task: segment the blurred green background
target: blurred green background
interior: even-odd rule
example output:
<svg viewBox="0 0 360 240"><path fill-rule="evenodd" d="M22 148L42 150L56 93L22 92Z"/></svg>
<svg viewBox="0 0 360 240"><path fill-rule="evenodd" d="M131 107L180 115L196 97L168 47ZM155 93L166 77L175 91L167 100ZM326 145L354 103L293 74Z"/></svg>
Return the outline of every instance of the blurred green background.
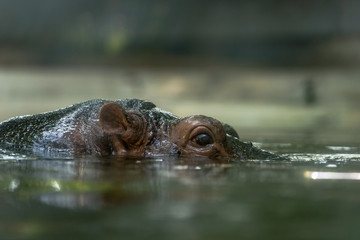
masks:
<svg viewBox="0 0 360 240"><path fill-rule="evenodd" d="M110 0L99 1L91 0L32 0L1 0L0 5L0 122L13 116L48 111L82 101L95 98L115 99L122 98L139 98L151 100L160 107L181 116L193 114L203 114L215 117L234 126L243 138L251 140L298 138L302 141L309 139L316 141L358 141L360 117L358 103L360 99L360 2L355 0L325 0L303 1L266 0L229 1L149 0L145 1L125 0L120 1Z"/></svg>

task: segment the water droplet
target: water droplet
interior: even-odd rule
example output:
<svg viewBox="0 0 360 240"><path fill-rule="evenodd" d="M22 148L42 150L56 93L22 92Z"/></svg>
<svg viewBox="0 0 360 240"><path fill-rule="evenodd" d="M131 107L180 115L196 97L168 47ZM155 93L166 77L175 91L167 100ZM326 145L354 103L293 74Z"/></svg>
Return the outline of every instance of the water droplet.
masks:
<svg viewBox="0 0 360 240"><path fill-rule="evenodd" d="M335 164L329 164L327 165L326 166L326 167L331 168L336 168L338 166Z"/></svg>
<svg viewBox="0 0 360 240"><path fill-rule="evenodd" d="M14 179L10 181L9 186L8 188L10 192L14 192L18 187L20 185L20 181L18 179Z"/></svg>
<svg viewBox="0 0 360 240"><path fill-rule="evenodd" d="M173 167L175 168L173 169L178 170L187 170L189 167L186 165L178 165Z"/></svg>
<svg viewBox="0 0 360 240"><path fill-rule="evenodd" d="M61 189L60 185L59 184L56 180L52 180L54 181L51 181L50 185L54 188L55 191L60 191Z"/></svg>

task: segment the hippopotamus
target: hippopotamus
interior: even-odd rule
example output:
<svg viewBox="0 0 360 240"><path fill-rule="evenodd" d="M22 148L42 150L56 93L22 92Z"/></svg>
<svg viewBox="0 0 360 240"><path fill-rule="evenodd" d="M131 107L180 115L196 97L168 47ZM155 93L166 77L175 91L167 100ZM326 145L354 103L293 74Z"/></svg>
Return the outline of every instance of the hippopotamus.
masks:
<svg viewBox="0 0 360 240"><path fill-rule="evenodd" d="M232 127L213 118L201 115L197 115L181 118L158 108L150 101L135 99L128 99L112 101L97 99L84 102L50 112L13 118L0 123L0 148L6 149L18 152L24 152L47 157L74 157L82 155L92 155L104 157L113 155L126 158L151 158L163 155L178 156L191 156L204 157L212 159L280 159L277 155L260 149L247 142L240 141L237 133Z"/></svg>

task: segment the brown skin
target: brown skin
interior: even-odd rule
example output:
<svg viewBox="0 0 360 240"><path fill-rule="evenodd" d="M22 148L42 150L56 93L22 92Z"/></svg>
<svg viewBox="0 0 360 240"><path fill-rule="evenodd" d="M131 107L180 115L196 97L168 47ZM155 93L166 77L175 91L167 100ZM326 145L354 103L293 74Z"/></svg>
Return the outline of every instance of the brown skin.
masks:
<svg viewBox="0 0 360 240"><path fill-rule="evenodd" d="M116 155L127 157L143 157L145 154L145 147L148 142L150 135L148 131L147 133L146 121L141 115L140 113L129 111L125 111L119 104L115 103L108 103L103 106L100 111L99 116L99 120L100 124L104 131L109 137L113 150Z"/></svg>
<svg viewBox="0 0 360 240"><path fill-rule="evenodd" d="M127 158L153 158L161 155L176 156L182 155L207 157L212 159L226 158L242 160L247 159L262 159L285 160L280 156L264 151L249 143L240 141L237 133L231 126L206 116L196 115L185 118L181 118L159 109L152 102L135 99L127 99L110 102L106 100L95 99L50 112L14 118L0 123L0 149L5 149L10 151L33 154L50 158L60 158L87 155L102 156L116 155Z"/></svg>
<svg viewBox="0 0 360 240"><path fill-rule="evenodd" d="M139 112L133 111L125 111L118 103L107 103L101 109L99 115L99 122L106 136L107 135L113 150L113 154L124 157L145 157L150 155L176 153L182 155L202 156L212 158L229 158L232 153L231 147L227 146L225 129L221 123L215 119L208 117L197 115L186 118L181 120L175 124L170 124L166 131L161 129L155 135L162 135L157 137L158 144L154 144L154 130L149 126L145 119Z"/></svg>
<svg viewBox="0 0 360 240"><path fill-rule="evenodd" d="M228 148L226 142L226 133L221 123L213 118L202 116L195 115L187 118L181 121L171 129L170 134L170 141L176 144L179 148L181 154L183 155L206 156L210 158L225 157L230 157L231 152L231 148Z"/></svg>

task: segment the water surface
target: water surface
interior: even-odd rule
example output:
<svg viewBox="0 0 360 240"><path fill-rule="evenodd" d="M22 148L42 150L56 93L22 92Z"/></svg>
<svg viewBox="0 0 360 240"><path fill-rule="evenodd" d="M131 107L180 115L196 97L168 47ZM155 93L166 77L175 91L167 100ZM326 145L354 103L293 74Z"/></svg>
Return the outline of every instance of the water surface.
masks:
<svg viewBox="0 0 360 240"><path fill-rule="evenodd" d="M262 160L240 161L219 161L196 158L167 158L126 160L115 158L100 159L88 157L73 159L44 159L34 156L27 156L0 150L0 239L62 239L70 237L74 239L268 239L357 239L360 234L360 148L356 145L346 144L340 145L288 143L257 143L260 147L289 157L290 161L266 161Z"/></svg>

